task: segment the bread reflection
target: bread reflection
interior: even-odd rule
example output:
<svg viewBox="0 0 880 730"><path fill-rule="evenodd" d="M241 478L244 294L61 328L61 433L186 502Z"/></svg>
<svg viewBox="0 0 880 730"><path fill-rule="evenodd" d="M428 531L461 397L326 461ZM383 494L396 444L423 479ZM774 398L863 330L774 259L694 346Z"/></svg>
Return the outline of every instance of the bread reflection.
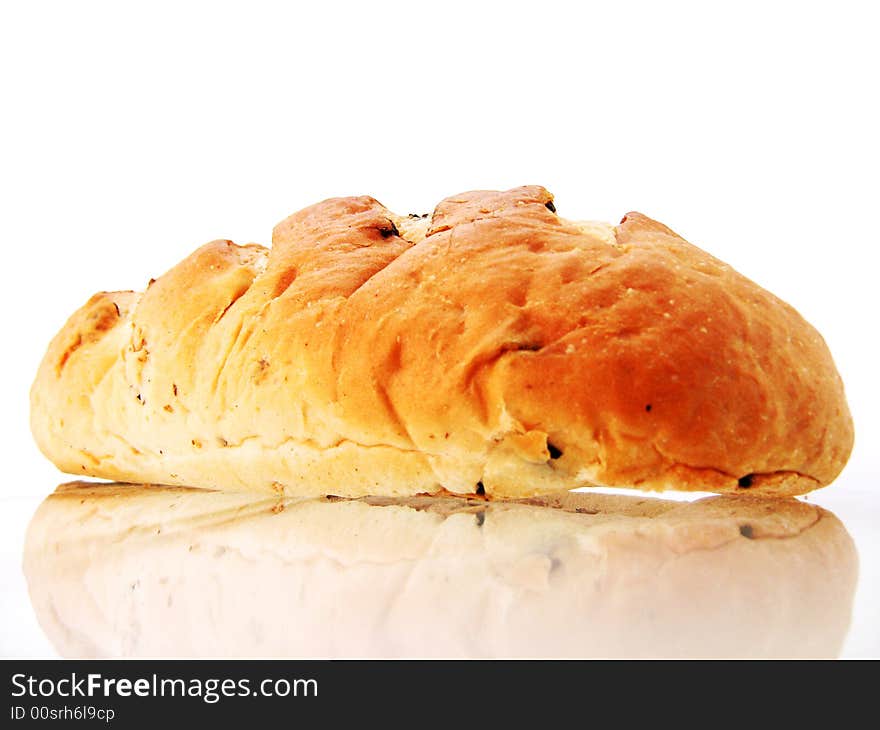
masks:
<svg viewBox="0 0 880 730"><path fill-rule="evenodd" d="M37 617L58 651L65 656L511 657L770 657L835 656L848 629L857 571L856 549L839 519L821 508L800 501L718 497L687 503L640 497L568 493L513 503L450 498L292 500L177 488L75 482L61 486L37 510L26 536L24 567Z"/></svg>

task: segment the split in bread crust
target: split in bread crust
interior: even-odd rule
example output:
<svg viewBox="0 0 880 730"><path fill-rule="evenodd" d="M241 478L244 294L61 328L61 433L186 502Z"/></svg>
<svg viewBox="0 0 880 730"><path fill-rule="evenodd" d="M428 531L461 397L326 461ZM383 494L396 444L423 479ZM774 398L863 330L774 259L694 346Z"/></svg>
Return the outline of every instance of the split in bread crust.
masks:
<svg viewBox="0 0 880 730"><path fill-rule="evenodd" d="M141 292L99 293L71 317L50 345L31 390L32 429L42 451L64 471L119 480L306 495L407 495L443 492L519 497L590 485L781 494L802 494L832 481L847 462L854 432L840 377L822 338L793 308L659 223L632 212L617 226L566 221L557 214L547 190L534 186L502 192L473 191L442 200L430 217L396 216L370 197L329 199L293 215L274 228L272 249L217 240L200 248Z"/></svg>

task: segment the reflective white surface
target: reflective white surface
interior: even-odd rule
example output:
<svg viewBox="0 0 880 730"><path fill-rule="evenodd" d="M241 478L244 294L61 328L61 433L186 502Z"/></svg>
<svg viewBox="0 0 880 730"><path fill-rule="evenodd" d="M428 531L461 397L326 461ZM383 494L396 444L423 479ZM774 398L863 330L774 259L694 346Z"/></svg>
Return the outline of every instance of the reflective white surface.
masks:
<svg viewBox="0 0 880 730"><path fill-rule="evenodd" d="M859 578L854 600L852 595L840 595L829 597L814 593L812 597L832 601L838 601L847 606L852 601L852 621L841 652L842 657L880 657L880 635L877 618L880 613L878 586L880 582L880 543L875 526L880 518L876 506L877 501L867 485L860 487L856 485L845 486L843 479L836 488L824 490L810 497L808 501L829 509L842 521L857 547L859 563ZM3 503L4 531L2 576L3 586L4 614L7 618L3 625L2 654L6 656L52 656L56 653L37 624L21 571L21 552L24 539L24 530L40 500L31 498L5 499ZM284 532L266 530L266 521L260 523L259 519L248 527L237 530L239 540L244 533L247 542L263 540L263 546L272 548L281 543L289 543L289 535ZM830 626L824 626L811 606L804 606L802 614L797 620L808 624L818 640L822 632L838 630ZM733 625L742 624L742 615L737 614L738 609L732 607L726 616L724 606L710 606L708 610L715 611L713 620ZM453 562L444 564L439 571L453 576L458 569ZM815 546L805 552L804 563L798 570L809 571L810 553L815 553ZM731 575L728 562L724 564L725 580L734 581L739 580L735 571ZM223 567L210 577L214 584L224 582ZM517 543L516 530L503 534L503 541ZM670 580L670 589L681 592L680 576ZM695 495L665 495L660 496L692 501ZM228 574L228 581L242 581L242 572ZM776 639L784 646L786 630L782 627L775 629L781 633ZM251 654L246 646L235 645L234 653ZM154 509L152 515L149 511L140 513L142 519L150 520L158 514ZM742 584L748 589L754 585L760 585L760 581L749 579ZM761 570L760 563L751 562L749 570ZM336 509L334 504L322 506L323 511ZM651 588L658 596L665 592L655 586ZM211 500L206 498L202 503L212 510ZM159 505L158 519L162 518L162 511L168 507ZM767 640L758 638L756 646L767 644ZM412 524L402 524L401 529L412 529ZM548 531L558 534L558 524ZM113 568L123 566L122 562L113 562ZM61 606L61 611L70 611L71 606ZM151 553L147 550L143 554L148 561ZM802 632L803 625L791 627ZM224 653L233 653L227 645ZM234 623L241 623L238 617L234 617ZM268 564L271 572L271 559L266 559ZM792 575L792 579L800 580L800 576ZM71 585L65 588L70 596ZM181 576L186 574L186 568L182 568ZM528 539L534 544L534 534ZM110 596L116 590L110 586ZM196 499L196 510L201 509ZM263 611L262 605L254 610ZM391 523L392 534L396 526ZM46 560L54 560L48 554ZM208 562L208 570L214 564ZM94 616L88 619L94 624ZM704 564L700 570L707 570ZM679 581L673 586L672 580ZM771 565L768 571L777 566ZM488 519L492 519L490 510ZM536 513L536 519L542 516ZM283 590L278 594L283 597ZM631 557L626 558L632 563Z"/></svg>

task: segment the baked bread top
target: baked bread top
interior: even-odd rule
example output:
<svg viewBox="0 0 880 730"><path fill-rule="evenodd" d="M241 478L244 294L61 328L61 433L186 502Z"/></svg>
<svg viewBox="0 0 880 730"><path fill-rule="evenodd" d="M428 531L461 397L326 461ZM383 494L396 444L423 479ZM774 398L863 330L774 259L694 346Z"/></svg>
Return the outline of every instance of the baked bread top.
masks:
<svg viewBox="0 0 880 730"><path fill-rule="evenodd" d="M628 213L618 226L567 221L557 214L546 189L532 185L503 192L475 191L445 199L429 217L394 215L371 197L330 199L299 212L274 228L272 249L217 240L200 248L140 293L98 293L68 321L50 345L32 389L32 430L43 452L64 471L119 480L282 492L286 494L401 495L447 491L513 497L590 485L783 494L803 494L836 478L852 448L853 428L840 379L824 340L793 308L665 227L638 213Z"/></svg>

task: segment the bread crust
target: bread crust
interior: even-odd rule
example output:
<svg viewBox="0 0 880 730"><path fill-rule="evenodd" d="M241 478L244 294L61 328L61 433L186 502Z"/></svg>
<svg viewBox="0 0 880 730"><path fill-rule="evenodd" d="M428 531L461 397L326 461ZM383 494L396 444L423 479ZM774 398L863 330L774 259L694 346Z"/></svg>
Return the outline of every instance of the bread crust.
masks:
<svg viewBox="0 0 880 730"><path fill-rule="evenodd" d="M592 485L789 495L804 493L833 481L848 459L854 431L839 375L824 340L793 308L665 227L638 213L628 213L619 226L570 222L557 215L547 190L533 185L502 192L475 191L445 199L429 219L398 217L370 197L329 199L293 215L274 228L272 250L220 241L208 243L139 293L99 293L72 317L50 344L31 391L33 433L43 452L65 472L120 480L307 495L454 493L517 497Z"/></svg>
<svg viewBox="0 0 880 730"><path fill-rule="evenodd" d="M516 657L814 657L838 655L849 625L857 574L856 550L848 533L835 516L809 503L744 496L713 497L692 503L591 493L564 493L512 501L446 497L301 499L179 488L75 483L64 485L43 503L28 528L23 566L38 620L63 656Z"/></svg>

